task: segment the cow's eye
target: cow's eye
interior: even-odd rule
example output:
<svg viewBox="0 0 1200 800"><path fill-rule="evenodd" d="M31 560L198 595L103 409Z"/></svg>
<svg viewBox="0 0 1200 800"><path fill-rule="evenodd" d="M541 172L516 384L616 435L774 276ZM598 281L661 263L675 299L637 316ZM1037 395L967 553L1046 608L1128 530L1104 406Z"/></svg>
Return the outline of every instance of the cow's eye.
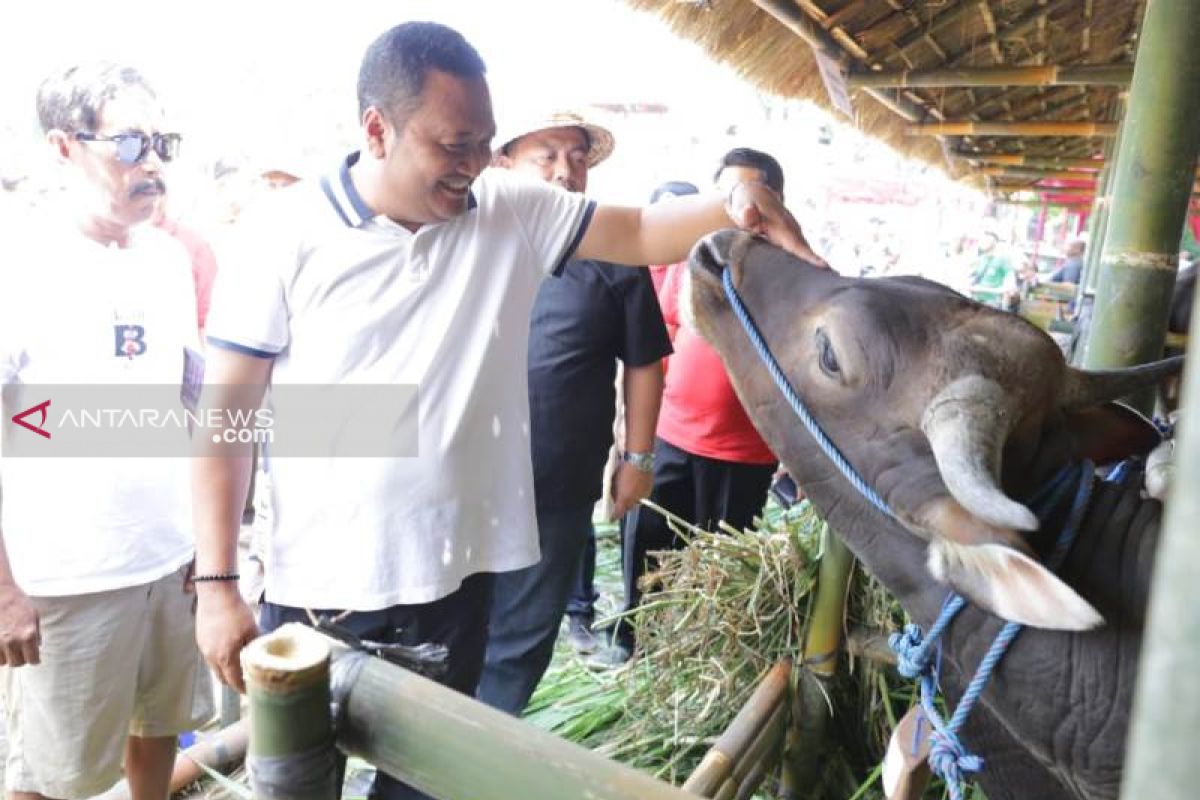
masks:
<svg viewBox="0 0 1200 800"><path fill-rule="evenodd" d="M816 334L816 341L820 365L823 371L830 376L837 376L840 372L840 367L833 348L828 336L823 329L819 329Z"/></svg>

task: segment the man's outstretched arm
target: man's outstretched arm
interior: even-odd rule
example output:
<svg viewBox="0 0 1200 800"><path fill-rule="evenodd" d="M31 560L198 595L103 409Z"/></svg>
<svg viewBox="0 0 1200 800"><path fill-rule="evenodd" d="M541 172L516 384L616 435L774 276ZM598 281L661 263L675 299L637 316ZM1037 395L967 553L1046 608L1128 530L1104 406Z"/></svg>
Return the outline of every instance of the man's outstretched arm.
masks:
<svg viewBox="0 0 1200 800"><path fill-rule="evenodd" d="M252 443L214 443L209 435L196 436L192 473L193 513L196 537L196 576L237 574L237 542L252 466ZM198 598L196 632L199 649L222 682L242 692L245 688L239 659L241 648L259 634L251 611L239 593L237 581L200 581L195 585ZM213 413L229 420L235 411L253 418L253 413L261 404L274 361L217 347L208 348L204 387L199 408L202 418Z"/></svg>
<svg viewBox="0 0 1200 800"><path fill-rule="evenodd" d="M669 264L684 260L698 240L711 232L730 227L738 227L761 234L778 246L812 263L823 266L825 262L812 251L798 224L773 190L761 183L740 182L733 186L727 196L718 192L677 198L669 203L661 203L641 208L599 205L576 251L577 257L630 265Z"/></svg>

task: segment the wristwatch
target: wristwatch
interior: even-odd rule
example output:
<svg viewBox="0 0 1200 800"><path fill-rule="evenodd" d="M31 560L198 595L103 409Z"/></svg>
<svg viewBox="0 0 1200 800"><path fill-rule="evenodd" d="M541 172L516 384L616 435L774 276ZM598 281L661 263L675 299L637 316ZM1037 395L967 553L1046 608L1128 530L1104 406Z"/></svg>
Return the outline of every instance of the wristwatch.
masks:
<svg viewBox="0 0 1200 800"><path fill-rule="evenodd" d="M622 461L631 465L636 469L645 473L652 473L654 468L655 457L653 452L623 452L621 456Z"/></svg>

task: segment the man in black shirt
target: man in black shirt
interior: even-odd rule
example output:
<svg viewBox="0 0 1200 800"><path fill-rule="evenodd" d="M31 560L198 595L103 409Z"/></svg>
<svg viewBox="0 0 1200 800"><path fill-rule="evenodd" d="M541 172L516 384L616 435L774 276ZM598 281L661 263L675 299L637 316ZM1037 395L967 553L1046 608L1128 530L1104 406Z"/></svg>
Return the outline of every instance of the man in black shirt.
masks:
<svg viewBox="0 0 1200 800"><path fill-rule="evenodd" d="M531 438L541 562L532 567L496 576L484 669L477 694L484 703L519 715L549 664L564 611L578 575L585 547L594 535L591 514L601 494L603 469L611 442L617 360L624 362L625 430L621 465L613 479L613 515L618 518L650 493L653 467L653 440L663 383L662 359L672 351L648 271L594 261L570 261L559 278L543 281L532 313L529 360ZM574 114L560 113L528 125L501 142L497 163L517 173L546 181L572 192L584 192L589 170L609 155L614 143L610 132Z"/></svg>

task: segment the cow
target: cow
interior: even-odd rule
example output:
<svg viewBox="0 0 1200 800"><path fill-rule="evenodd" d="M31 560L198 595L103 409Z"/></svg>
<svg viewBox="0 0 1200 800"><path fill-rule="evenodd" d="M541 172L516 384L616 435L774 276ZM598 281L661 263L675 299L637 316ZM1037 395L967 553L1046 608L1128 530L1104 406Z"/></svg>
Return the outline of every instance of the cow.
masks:
<svg viewBox="0 0 1200 800"><path fill-rule="evenodd" d="M818 509L861 561L894 594L914 621L928 630L952 585L972 601L943 636L941 687L953 705L1006 618L1033 624L1016 639L961 734L965 746L985 760L979 781L990 800L1072 798L1094 800L1118 797L1149 583L1162 509L1159 501L1143 500L1136 484L1096 482L1079 533L1057 575L1036 564L1034 556L1052 550L1056 524L1070 513L1065 506L1043 529L1022 502L1065 466L1085 456L1103 464L1152 448L1158 435L1140 415L1110 402L1181 370L1181 358L1126 370L1088 373L1068 367L1057 345L1042 331L1014 314L984 307L938 284L918 278L851 279L805 263L749 233L722 230L698 243L689 259L688 321L717 349L753 422ZM735 315L720 281L725 269L790 383L838 450L895 513L889 517L863 498L818 447L781 394Z"/></svg>

